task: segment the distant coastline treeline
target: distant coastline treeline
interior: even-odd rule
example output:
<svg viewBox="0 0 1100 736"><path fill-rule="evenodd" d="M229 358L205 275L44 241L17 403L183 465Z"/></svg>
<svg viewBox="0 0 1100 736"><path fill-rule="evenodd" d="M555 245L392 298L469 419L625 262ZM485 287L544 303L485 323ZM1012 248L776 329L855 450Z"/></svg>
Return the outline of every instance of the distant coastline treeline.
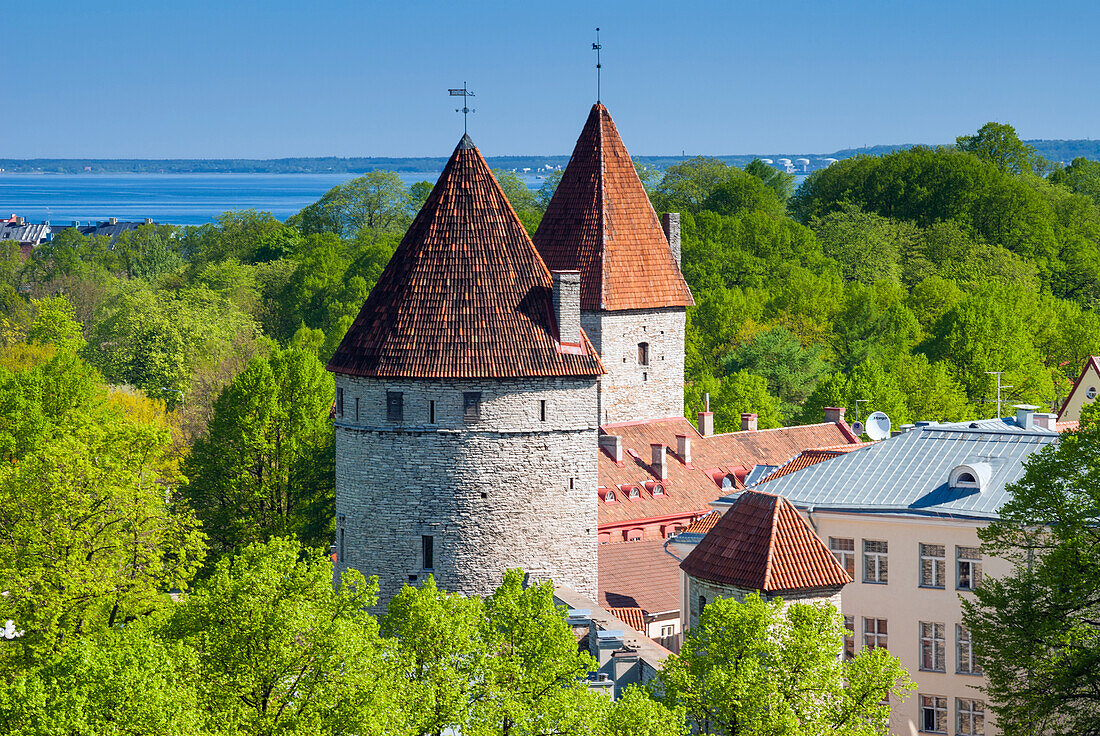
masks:
<svg viewBox="0 0 1100 736"><path fill-rule="evenodd" d="M373 170L401 172L422 172L442 170L447 157L302 157L271 159L61 159L57 158L11 159L0 158L0 169L5 173L49 173L68 174L91 173L225 173L285 174L360 173ZM1050 161L1067 163L1078 157L1100 160L1100 140L1026 140L1040 156ZM829 158L844 159L861 154L878 155L909 148L917 144L899 144L847 149L825 154L744 154L713 156L727 164L742 167L756 157L777 159L803 157L813 160ZM509 170L529 168L564 167L568 161L568 155L489 156L488 161L493 168ZM641 165L661 169L684 161L684 156L634 156L635 161Z"/></svg>

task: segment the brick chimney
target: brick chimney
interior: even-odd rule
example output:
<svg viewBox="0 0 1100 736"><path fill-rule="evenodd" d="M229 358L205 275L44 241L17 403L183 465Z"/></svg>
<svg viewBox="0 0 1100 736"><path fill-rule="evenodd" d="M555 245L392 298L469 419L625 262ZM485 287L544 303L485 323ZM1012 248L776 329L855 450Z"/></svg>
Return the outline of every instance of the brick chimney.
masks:
<svg viewBox="0 0 1100 736"><path fill-rule="evenodd" d="M668 477L666 446L662 443L651 443L652 460L651 465L656 476L661 480L666 480Z"/></svg>
<svg viewBox="0 0 1100 736"><path fill-rule="evenodd" d="M837 424L843 422L846 409L843 407L824 407L824 418L826 423L832 423Z"/></svg>
<svg viewBox="0 0 1100 736"><path fill-rule="evenodd" d="M689 435L676 434L677 442L677 454L685 465L690 466L692 465L691 453L691 439Z"/></svg>
<svg viewBox="0 0 1100 736"><path fill-rule="evenodd" d="M618 464L622 465L622 437L618 435L607 434L599 435L599 447L608 453L611 458Z"/></svg>
<svg viewBox="0 0 1100 736"><path fill-rule="evenodd" d="M559 333L559 342L564 345L579 346L581 341L580 308L580 271L572 270L552 271L553 283L553 306Z"/></svg>
<svg viewBox="0 0 1100 736"><path fill-rule="evenodd" d="M754 413L741 413L741 431L753 432L757 431L758 425L758 415Z"/></svg>
<svg viewBox="0 0 1100 736"><path fill-rule="evenodd" d="M661 225L678 266L681 264L681 256L680 213L664 213L661 217Z"/></svg>
<svg viewBox="0 0 1100 736"><path fill-rule="evenodd" d="M704 398L705 408L703 412L699 412L697 416L699 433L704 437L714 435L714 429L713 414L710 410L709 401L709 393L705 393Z"/></svg>

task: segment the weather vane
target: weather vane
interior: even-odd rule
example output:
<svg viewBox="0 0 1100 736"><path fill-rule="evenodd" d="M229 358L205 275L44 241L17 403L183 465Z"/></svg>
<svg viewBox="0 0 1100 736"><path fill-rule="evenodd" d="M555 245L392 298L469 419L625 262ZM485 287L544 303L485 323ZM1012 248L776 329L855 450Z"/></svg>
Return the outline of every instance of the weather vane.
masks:
<svg viewBox="0 0 1100 736"><path fill-rule="evenodd" d="M470 109L467 104L467 98L475 96L474 93L467 89L467 84L465 81L463 88L453 88L449 89L449 96L459 96L464 98L463 106L454 111L463 113L464 119L464 134L467 134L467 117L469 113L476 112L476 110Z"/></svg>
<svg viewBox="0 0 1100 736"><path fill-rule="evenodd" d="M597 40L592 45L592 50L597 51L597 103L601 102L601 73L600 52L602 48L599 38L599 33L600 29L598 26L596 29Z"/></svg>

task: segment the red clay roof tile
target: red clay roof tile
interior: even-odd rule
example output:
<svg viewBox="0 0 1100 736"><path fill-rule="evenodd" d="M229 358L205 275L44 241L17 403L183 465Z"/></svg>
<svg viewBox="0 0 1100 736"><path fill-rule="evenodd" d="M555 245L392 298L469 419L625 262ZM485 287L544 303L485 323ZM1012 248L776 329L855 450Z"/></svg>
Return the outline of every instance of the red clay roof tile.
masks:
<svg viewBox="0 0 1100 736"><path fill-rule="evenodd" d="M665 550L663 540L634 541L598 545L598 566L599 604L607 608L637 607L650 614L679 610L679 561Z"/></svg>
<svg viewBox="0 0 1100 736"><path fill-rule="evenodd" d="M805 590L839 588L852 581L850 577L791 503L783 497L757 491L745 491L680 565L685 574L720 584L772 594Z"/></svg>
<svg viewBox="0 0 1100 736"><path fill-rule="evenodd" d="M764 478L760 483L765 483L829 459L842 455L871 443L864 442L833 447L810 449L804 450Z"/></svg>
<svg viewBox="0 0 1100 736"><path fill-rule="evenodd" d="M533 240L550 269L575 269L581 272L581 308L585 310L620 310L694 305L692 295L680 272L659 221L607 109L596 102L577 141L574 152Z"/></svg>
<svg viewBox="0 0 1100 736"><path fill-rule="evenodd" d="M558 339L552 304L552 280L549 272L479 151L465 135L327 367L333 372L359 376L423 378L510 378L534 376L597 376L605 370L584 333L581 351L562 351Z"/></svg>
<svg viewBox="0 0 1100 736"><path fill-rule="evenodd" d="M638 607L609 607L607 610L613 615L629 625L637 631L644 634L646 633L646 628L642 609Z"/></svg>

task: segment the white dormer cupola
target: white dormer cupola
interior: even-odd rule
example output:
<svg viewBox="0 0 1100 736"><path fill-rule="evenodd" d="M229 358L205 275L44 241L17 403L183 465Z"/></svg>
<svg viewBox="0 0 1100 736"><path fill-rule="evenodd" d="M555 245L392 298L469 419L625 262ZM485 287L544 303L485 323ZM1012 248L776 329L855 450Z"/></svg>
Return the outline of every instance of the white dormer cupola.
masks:
<svg viewBox="0 0 1100 736"><path fill-rule="evenodd" d="M950 488L975 490L979 492L988 487L992 472L991 466L985 462L974 462L957 465L950 473L948 484Z"/></svg>

